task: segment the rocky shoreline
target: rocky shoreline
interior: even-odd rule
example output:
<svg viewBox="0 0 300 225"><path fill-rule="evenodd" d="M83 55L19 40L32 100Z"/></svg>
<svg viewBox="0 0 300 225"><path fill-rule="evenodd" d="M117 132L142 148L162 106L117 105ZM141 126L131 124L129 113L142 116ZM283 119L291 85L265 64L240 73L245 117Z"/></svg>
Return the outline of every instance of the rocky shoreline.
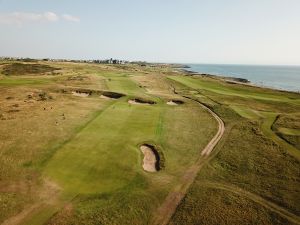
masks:
<svg viewBox="0 0 300 225"><path fill-rule="evenodd" d="M181 67L177 67L179 68L185 73L189 74L190 75L198 75L212 77L216 77L231 81L236 82L248 84L252 83L250 81L250 80L244 78L234 77L229 77L218 75L209 74L205 73L201 73L189 70L188 69L192 67L190 67L186 65L187 66Z"/></svg>

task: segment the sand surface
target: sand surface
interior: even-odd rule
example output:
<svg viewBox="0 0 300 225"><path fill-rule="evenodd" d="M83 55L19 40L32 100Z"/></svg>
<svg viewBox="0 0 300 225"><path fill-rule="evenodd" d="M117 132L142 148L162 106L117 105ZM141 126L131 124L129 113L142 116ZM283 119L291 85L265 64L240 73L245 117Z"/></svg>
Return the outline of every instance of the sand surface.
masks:
<svg viewBox="0 0 300 225"><path fill-rule="evenodd" d="M152 172L157 172L156 168L155 164L156 165L157 160L155 155L151 148L145 145L142 145L140 148L144 155L143 164L143 168L145 171Z"/></svg>
<svg viewBox="0 0 300 225"><path fill-rule="evenodd" d="M72 90L72 94L75 96L82 97L87 97L90 95L87 93L81 93L73 91Z"/></svg>

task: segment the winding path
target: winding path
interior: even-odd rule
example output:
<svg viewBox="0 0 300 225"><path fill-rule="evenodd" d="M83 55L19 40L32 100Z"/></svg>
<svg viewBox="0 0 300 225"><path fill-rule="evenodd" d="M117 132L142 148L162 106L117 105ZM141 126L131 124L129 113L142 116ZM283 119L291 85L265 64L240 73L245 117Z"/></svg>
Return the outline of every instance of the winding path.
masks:
<svg viewBox="0 0 300 225"><path fill-rule="evenodd" d="M180 179L179 183L168 195L162 204L155 213L151 224L156 225L167 225L175 212L178 206L186 194L189 188L194 181L198 173L203 166L209 160L209 156L222 137L224 133L225 129L224 123L219 116L207 107L200 102L189 97L183 96L184 97L191 100L196 102L199 104L215 118L218 123L218 130L216 134L212 139L201 152L201 154L195 164L188 168ZM174 90L175 94L177 92Z"/></svg>

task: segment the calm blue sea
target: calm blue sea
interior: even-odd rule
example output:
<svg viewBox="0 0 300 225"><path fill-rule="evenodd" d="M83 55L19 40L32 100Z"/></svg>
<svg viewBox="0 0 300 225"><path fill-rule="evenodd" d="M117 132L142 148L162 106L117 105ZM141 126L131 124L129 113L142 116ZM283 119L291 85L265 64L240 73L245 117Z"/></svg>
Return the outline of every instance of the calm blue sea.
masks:
<svg viewBox="0 0 300 225"><path fill-rule="evenodd" d="M207 64L185 64L191 67L188 70L201 73L205 73L215 75L219 75L231 77L235 77L248 79L252 83L261 86L269 87L284 90L295 91L300 92L300 66L276 66L238 65L229 65Z"/></svg>

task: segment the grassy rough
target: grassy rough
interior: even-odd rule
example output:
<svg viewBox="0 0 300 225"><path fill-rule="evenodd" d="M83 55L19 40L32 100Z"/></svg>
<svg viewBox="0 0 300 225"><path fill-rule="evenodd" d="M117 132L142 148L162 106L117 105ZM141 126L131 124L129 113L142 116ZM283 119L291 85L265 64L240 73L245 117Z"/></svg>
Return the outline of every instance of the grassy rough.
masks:
<svg viewBox="0 0 300 225"><path fill-rule="evenodd" d="M183 201L170 223L170 225L182 224L191 225L197 224L201 225L216 224L224 225L239 224L267 224L271 225L290 224L289 221L274 214L267 209L257 204L251 200L243 196L235 194L222 190L212 188L208 188L202 185L201 181L197 180L192 187L189 193Z"/></svg>
<svg viewBox="0 0 300 225"><path fill-rule="evenodd" d="M212 160L210 166L207 166L199 175L196 182L192 187L183 203L179 207L172 221L175 224L180 224L190 215L190 219L196 224L228 224L238 220L242 213L247 212L248 217L244 215L242 218L247 220L251 224L257 223L255 215L258 213L259 206L250 207L245 210L244 207L238 206L232 209L228 209L228 205L235 205L237 200L228 198L229 193L221 195L215 200L215 193L199 185L209 181L231 184L248 191L263 197L268 200L288 209L296 214L299 214L299 206L300 199L298 193L300 170L300 163L291 157L283 150L262 135L259 130L259 126L248 122L236 123L226 136L226 139L220 147L221 150L215 159ZM272 212L268 210L264 210L266 215L260 215L260 224L280 224L284 218L279 218L280 223L270 220ZM208 213L201 212L203 207L207 207L217 212L217 216L212 216L212 219L208 218ZM235 216L229 211L232 210L237 213ZM206 191L208 196L204 195ZM192 222L186 224L193 224Z"/></svg>
<svg viewBox="0 0 300 225"><path fill-rule="evenodd" d="M7 218L11 216L15 215L16 212L20 212L25 208L26 204L30 203L30 201L31 199L24 195L17 193L0 192L0 204L1 208L0 213L0 223L1 223Z"/></svg>
<svg viewBox="0 0 300 225"><path fill-rule="evenodd" d="M11 63L13 64L5 65L2 70L2 74L9 76L13 76L32 75L41 75L45 73L54 72L55 70L59 70L59 68L52 67L47 65L39 64L33 64L15 63Z"/></svg>
<svg viewBox="0 0 300 225"><path fill-rule="evenodd" d="M292 112L299 108L297 100L293 98L285 99L285 95L276 97L277 93L268 90L263 94L261 89L258 93L247 92L253 88L245 88L242 92L241 87L231 89L229 85L211 80L202 80L202 78L180 77L176 76L172 79L201 94L217 103L211 107L224 121L226 125L226 131L223 139L216 149L217 155L199 174L184 200L178 208L170 224L231 224L240 223L245 220L247 224L290 224L282 216L265 207L253 202L250 197L242 193L238 196L234 196L226 190L221 191L217 188L206 187L204 183L212 183L220 186L225 185L233 186L233 189L252 193L289 211L296 215L300 214L299 182L300 170L300 162L290 154L290 146L276 135L271 129L277 114ZM289 114L290 120L295 121L295 114ZM291 122L290 127L296 128L295 123ZM243 203L249 207L245 208L239 203ZM255 215L259 216L258 222Z"/></svg>

